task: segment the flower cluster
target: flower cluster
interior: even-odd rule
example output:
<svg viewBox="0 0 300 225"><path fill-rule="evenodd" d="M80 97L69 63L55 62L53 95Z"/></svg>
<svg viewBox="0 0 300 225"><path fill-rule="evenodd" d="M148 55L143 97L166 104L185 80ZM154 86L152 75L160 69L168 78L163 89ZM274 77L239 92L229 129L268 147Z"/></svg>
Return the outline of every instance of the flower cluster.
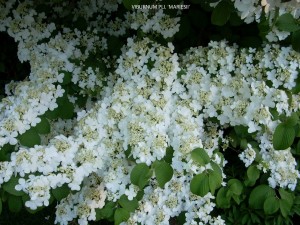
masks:
<svg viewBox="0 0 300 225"><path fill-rule="evenodd" d="M289 36L290 32L281 30L277 28L274 24L279 16L287 13L291 15L294 19L299 19L300 15L300 1L298 0L283 1L279 0L231 0L241 19L243 19L247 23L252 23L253 21L260 22L265 19L270 26L270 30L266 36L267 40L271 42L275 42L286 39ZM216 3L211 3L211 7L215 7L220 1Z"/></svg>

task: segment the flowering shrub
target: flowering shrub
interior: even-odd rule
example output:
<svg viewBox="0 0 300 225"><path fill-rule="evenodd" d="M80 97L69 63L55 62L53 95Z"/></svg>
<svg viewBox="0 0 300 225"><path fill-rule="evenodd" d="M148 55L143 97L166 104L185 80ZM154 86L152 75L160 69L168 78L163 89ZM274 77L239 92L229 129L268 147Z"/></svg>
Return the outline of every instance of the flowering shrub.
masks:
<svg viewBox="0 0 300 225"><path fill-rule="evenodd" d="M188 29L186 12L182 10L164 9L161 1L147 5L150 9L132 9L133 5L146 4L142 1L118 0L105 2L100 0L72 2L58 1L48 2L27 0L19 2L11 0L1 2L0 30L8 33L18 44L18 60L29 62L31 69L27 79L17 82L12 81L4 87L6 95L0 103L0 212L2 207L2 202L6 202L11 211L18 212L23 206L33 213L56 202L56 223L65 225L74 220L81 224L105 219L118 224L235 224L236 220L243 224L291 224L293 214L300 214L299 179L300 175L297 162L300 151L299 114L300 95L298 72L300 68L299 39L299 2L295 0L289 4L278 1L202 1L192 0L187 3L176 1L177 7L191 8L199 4L211 13L211 24L222 26L231 21L259 22L259 27L266 26L269 32L261 32L262 36L275 43L264 42L257 47L241 47L226 40L210 41L207 46L190 46L183 51L178 51L176 42L184 39ZM291 38L292 46L276 41L287 38ZM191 13L189 18L199 14Z"/></svg>

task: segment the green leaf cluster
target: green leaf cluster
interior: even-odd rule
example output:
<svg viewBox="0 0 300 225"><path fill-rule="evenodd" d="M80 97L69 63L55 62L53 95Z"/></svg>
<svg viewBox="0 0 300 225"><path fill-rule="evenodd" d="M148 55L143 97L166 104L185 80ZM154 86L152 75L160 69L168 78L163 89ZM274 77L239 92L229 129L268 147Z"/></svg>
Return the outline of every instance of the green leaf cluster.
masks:
<svg viewBox="0 0 300 225"><path fill-rule="evenodd" d="M209 163L210 163L212 169L208 169L201 173L194 176L191 181L190 188L190 189L192 193L200 196L204 196L209 192L213 193L214 195L215 190L219 188L221 186L222 180L222 171L219 166L219 165L212 161L206 152L203 148L196 148L191 152L191 156L192 160L200 166L204 166Z"/></svg>
<svg viewBox="0 0 300 225"><path fill-rule="evenodd" d="M244 186L241 181L240 181L237 179L230 179L228 182L227 186L223 187L220 188L217 194L216 201L218 207L223 208L227 208L231 207L231 201L232 199L236 202L235 203L239 205L241 201L243 196L242 195L244 187Z"/></svg>

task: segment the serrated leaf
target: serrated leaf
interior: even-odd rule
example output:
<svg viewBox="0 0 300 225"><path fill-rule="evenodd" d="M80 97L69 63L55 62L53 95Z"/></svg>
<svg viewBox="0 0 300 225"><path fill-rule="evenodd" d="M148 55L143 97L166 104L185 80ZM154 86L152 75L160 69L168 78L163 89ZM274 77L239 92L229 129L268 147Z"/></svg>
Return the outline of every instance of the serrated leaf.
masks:
<svg viewBox="0 0 300 225"><path fill-rule="evenodd" d="M119 225L119 224L128 220L130 215L130 214L126 209L122 208L117 208L114 214L114 217L115 225Z"/></svg>
<svg viewBox="0 0 300 225"><path fill-rule="evenodd" d="M8 198L8 207L10 211L16 213L20 212L20 211L22 208L22 197L18 196L10 195Z"/></svg>
<svg viewBox="0 0 300 225"><path fill-rule="evenodd" d="M279 199L277 197L273 196L269 196L264 202L264 212L268 215L273 214L279 210Z"/></svg>
<svg viewBox="0 0 300 225"><path fill-rule="evenodd" d="M49 121L44 117L40 117L41 120L42 121L35 126L35 130L40 134L47 134L49 133L51 128L50 125Z"/></svg>
<svg viewBox="0 0 300 225"><path fill-rule="evenodd" d="M273 146L275 150L284 150L290 147L292 144L294 140L295 136L295 131L294 127L287 126L283 123L282 123L277 126L273 135Z"/></svg>
<svg viewBox="0 0 300 225"><path fill-rule="evenodd" d="M135 210L138 206L138 202L136 198L132 198L134 199L130 201L126 195L122 195L118 201L119 204L124 208L130 212L134 212Z"/></svg>
<svg viewBox="0 0 300 225"><path fill-rule="evenodd" d="M159 187L164 188L164 186L167 182L171 180L173 176L173 168L167 162L161 161L156 161L154 164L154 168L157 181L158 181Z"/></svg>
<svg viewBox="0 0 300 225"><path fill-rule="evenodd" d="M137 164L132 170L130 176L131 183L138 186L141 189L143 189L146 184L147 184L149 180L152 175L152 173L148 166L144 163L139 163L141 164Z"/></svg>
<svg viewBox="0 0 300 225"><path fill-rule="evenodd" d="M228 182L228 187L232 192L233 193L236 195L240 195L242 193L243 189L243 184L237 179L230 179Z"/></svg>
<svg viewBox="0 0 300 225"><path fill-rule="evenodd" d="M192 193L202 197L206 195L209 191L209 179L208 174L204 173L196 175L192 178L190 186L190 189Z"/></svg>
<svg viewBox="0 0 300 225"><path fill-rule="evenodd" d="M227 189L225 187L221 187L218 192L217 194L216 201L218 207L223 208L229 208L230 206L230 198L227 197Z"/></svg>
<svg viewBox="0 0 300 225"><path fill-rule="evenodd" d="M210 160L210 159L208 155L204 149L202 148L198 148L194 149L191 153L191 156L192 160L202 166L204 166L211 161Z"/></svg>
<svg viewBox="0 0 300 225"><path fill-rule="evenodd" d="M250 207L254 208L255 209L262 209L265 201L267 197L271 196L275 196L275 191L270 187L267 185L263 184L254 188L251 192L249 198L249 203Z"/></svg>
<svg viewBox="0 0 300 225"><path fill-rule="evenodd" d="M34 147L35 145L39 145L41 142L40 136L34 128L30 128L30 129L26 131L26 132L21 135L18 136L19 141L21 145L29 147Z"/></svg>
<svg viewBox="0 0 300 225"><path fill-rule="evenodd" d="M300 29L300 27L297 23L296 21L290 13L285 13L278 17L278 18L275 24L279 30L290 32L296 31Z"/></svg>
<svg viewBox="0 0 300 225"><path fill-rule="evenodd" d="M4 190L10 194L16 196L22 196L26 193L22 191L17 191L15 188L15 186L19 184L19 178L17 177L12 177L10 180L2 185L3 190Z"/></svg>
<svg viewBox="0 0 300 225"><path fill-rule="evenodd" d="M214 9L212 13L211 20L211 22L213 25L222 26L226 24L230 17L232 9L231 5L226 1L221 1Z"/></svg>
<svg viewBox="0 0 300 225"><path fill-rule="evenodd" d="M52 193L56 200L60 201L61 200L66 197L67 197L71 190L68 186L69 185L65 184L60 187L58 187L52 190Z"/></svg>

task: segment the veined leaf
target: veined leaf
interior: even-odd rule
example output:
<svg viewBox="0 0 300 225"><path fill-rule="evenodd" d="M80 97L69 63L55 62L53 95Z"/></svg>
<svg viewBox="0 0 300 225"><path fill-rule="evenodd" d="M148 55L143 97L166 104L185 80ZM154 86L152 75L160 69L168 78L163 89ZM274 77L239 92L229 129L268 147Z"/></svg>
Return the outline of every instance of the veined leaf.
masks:
<svg viewBox="0 0 300 225"><path fill-rule="evenodd" d="M158 161L154 162L154 167L155 173L158 183L161 188L163 188L165 184L169 181L170 181L173 176L173 168L167 162L161 161Z"/></svg>
<svg viewBox="0 0 300 225"><path fill-rule="evenodd" d="M152 173L148 166L144 163L139 163L141 164L137 164L132 170L130 176L131 183L136 185L139 186L140 189L144 189L142 188L147 184L149 180L152 175Z"/></svg>
<svg viewBox="0 0 300 225"><path fill-rule="evenodd" d="M193 177L191 181L190 188L190 189L192 193L202 197L206 195L209 191L209 178L207 173L202 173Z"/></svg>
<svg viewBox="0 0 300 225"><path fill-rule="evenodd" d="M192 160L202 166L203 166L210 162L210 159L208 155L204 149L202 148L197 148L195 149L191 152L191 154Z"/></svg>
<svg viewBox="0 0 300 225"><path fill-rule="evenodd" d="M288 126L287 126L283 123L282 123L277 126L273 135L273 145L274 149L279 150L284 150L290 147L292 144L294 140L295 136L295 131L294 127Z"/></svg>

